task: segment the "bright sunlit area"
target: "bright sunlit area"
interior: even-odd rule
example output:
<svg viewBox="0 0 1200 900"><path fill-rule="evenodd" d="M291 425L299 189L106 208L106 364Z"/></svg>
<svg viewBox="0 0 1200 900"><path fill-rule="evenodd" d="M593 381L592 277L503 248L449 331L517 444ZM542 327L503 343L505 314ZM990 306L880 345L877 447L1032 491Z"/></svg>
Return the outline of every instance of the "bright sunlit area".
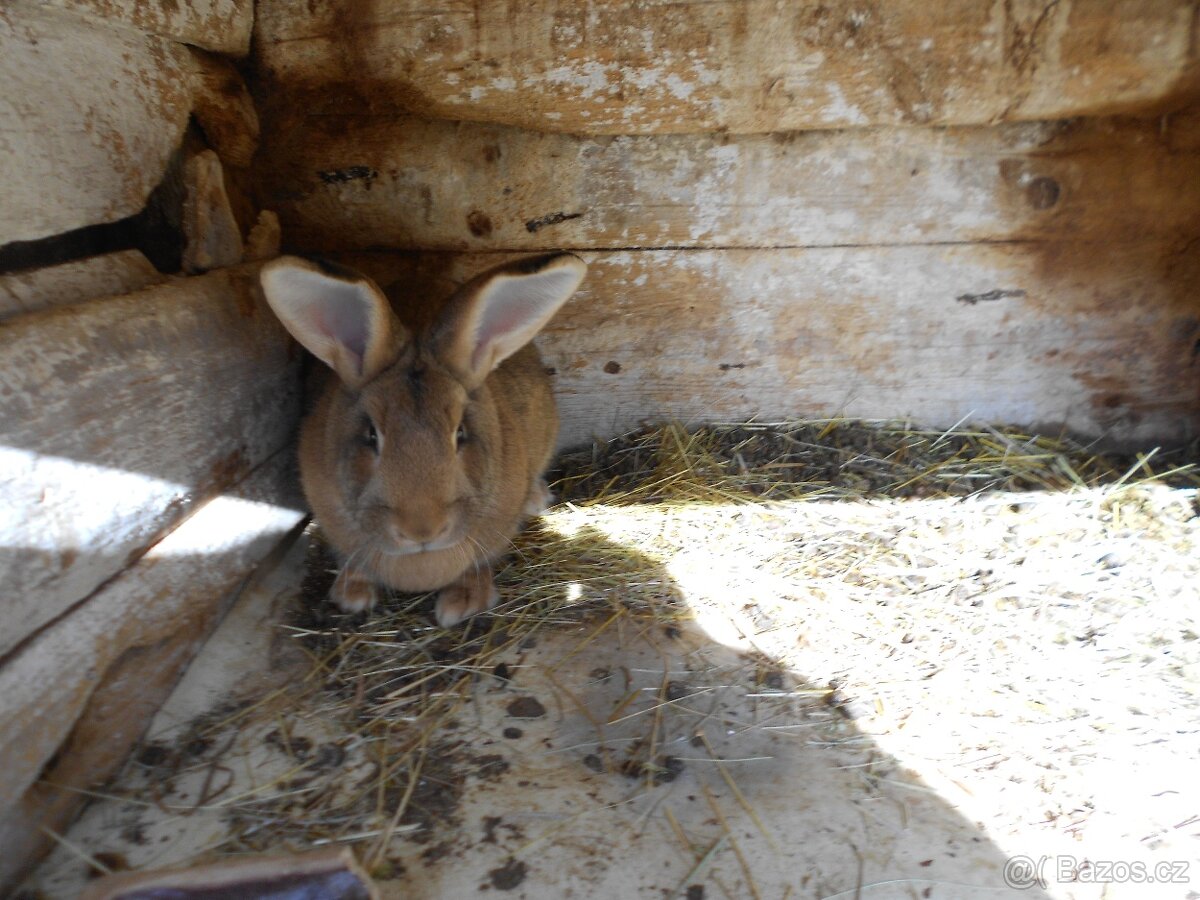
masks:
<svg viewBox="0 0 1200 900"><path fill-rule="evenodd" d="M117 900L163 895L390 900L1200 900L1200 3L1194 0L992 2L681 0L0 0L0 899Z"/></svg>
<svg viewBox="0 0 1200 900"><path fill-rule="evenodd" d="M335 564L314 528L247 591L158 718L119 780L95 802L31 885L66 897L91 867L160 866L302 846L352 845L387 897L440 897L522 890L528 876L566 896L795 897L1184 897L1198 824L1193 768L1200 745L1200 537L1195 470L1176 454L1105 456L1070 442L984 427L937 432L836 420L780 425L648 429L562 457L555 473L559 502L519 537L499 577L501 606L455 630L435 626L429 597L396 597L366 617L338 614L324 600Z"/></svg>

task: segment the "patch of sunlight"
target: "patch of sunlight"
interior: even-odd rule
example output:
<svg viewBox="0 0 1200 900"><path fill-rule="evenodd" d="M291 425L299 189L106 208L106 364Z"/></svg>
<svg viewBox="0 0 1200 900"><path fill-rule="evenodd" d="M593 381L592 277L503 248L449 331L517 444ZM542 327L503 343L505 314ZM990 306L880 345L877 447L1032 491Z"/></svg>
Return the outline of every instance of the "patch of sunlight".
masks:
<svg viewBox="0 0 1200 900"><path fill-rule="evenodd" d="M9 447L0 447L0 472L4 473L4 493L0 507L0 533L6 546L48 552L91 549L111 542L115 523L128 522L127 529L142 529L150 539L161 525L160 518L146 519L146 511L167 509L171 504L189 506L194 500L189 487L150 475ZM186 520L187 528L178 528L157 544L152 552L158 557L220 552L245 540L245 533L291 527L297 511L272 504L225 494L208 501Z"/></svg>
<svg viewBox="0 0 1200 900"><path fill-rule="evenodd" d="M655 561L708 636L718 643L764 655L816 688L836 684L840 693L857 699L854 724L901 767L886 778L919 792L940 794L1014 854L1164 861L1182 851L1198 796L1188 773L1200 744L1200 528L1195 489L1143 482L1065 491L993 492L962 498L849 499L772 502L559 506L546 515L546 524L567 537L590 529Z"/></svg>

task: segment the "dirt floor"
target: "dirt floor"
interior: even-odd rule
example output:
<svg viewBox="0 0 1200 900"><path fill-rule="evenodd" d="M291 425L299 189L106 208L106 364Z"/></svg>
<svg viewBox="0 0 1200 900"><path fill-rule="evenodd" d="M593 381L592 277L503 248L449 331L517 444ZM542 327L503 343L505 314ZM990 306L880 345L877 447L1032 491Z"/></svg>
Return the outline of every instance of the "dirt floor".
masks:
<svg viewBox="0 0 1200 900"><path fill-rule="evenodd" d="M397 598L367 618L339 616L320 600L330 564L317 537L306 535L259 574L184 679L120 778L104 789L25 890L32 896L71 898L98 869L159 868L220 856L350 843L387 896L786 898L1200 898L1200 507L1190 471L1151 480L1148 458L1101 466L1079 451L990 431L969 440L926 434L921 466L911 439L866 432L819 436L791 428L668 459L671 436L564 463L557 489L565 498L522 536L500 580L504 601L494 613L447 633L432 623L430 598ZM802 459L781 445L812 440L820 448Z"/></svg>

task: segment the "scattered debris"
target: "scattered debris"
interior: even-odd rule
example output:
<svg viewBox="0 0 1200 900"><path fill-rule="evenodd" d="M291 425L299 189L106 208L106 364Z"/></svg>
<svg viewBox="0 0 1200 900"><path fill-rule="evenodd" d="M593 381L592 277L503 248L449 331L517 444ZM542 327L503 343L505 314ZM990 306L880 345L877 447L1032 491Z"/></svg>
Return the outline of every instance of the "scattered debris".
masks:
<svg viewBox="0 0 1200 900"><path fill-rule="evenodd" d="M561 502L519 537L497 576L502 603L452 631L435 626L430 596L394 596L367 615L344 615L325 601L336 564L314 530L302 603L283 628L311 659L307 676L267 697L248 698L145 745L129 766L143 803L183 814L202 805L223 812L229 833L211 852L234 855L297 842L355 845L371 873L400 871L392 851L422 846L418 866L481 843L508 860L487 872L487 889L511 890L527 878L528 850L569 828L580 808L538 818L539 834L509 843L513 812L485 818L483 840L458 809L467 784L533 798L545 788L519 767L524 758L567 759L581 795L603 809L644 799L648 819L674 832L683 863L676 892L701 897L711 869L740 882L730 895L751 896L774 876L748 865L752 840L771 844L762 789L742 790L743 773L772 759L741 750L757 734L840 753L857 789L873 799L933 792L872 746L867 729L910 763L987 772L1003 785L1026 827L1026 788L1045 795L1048 828L1081 828L1096 813L1094 777L1070 764L1048 769L1047 734L1078 759L1099 760L1118 742L1144 754L1173 754L1200 692L1200 624L1195 606L1163 601L1194 589L1200 557L1196 468L1181 454L1098 455L1071 441L987 426L927 431L906 425L832 421L650 429L562 455L552 476ZM229 749L252 732L268 762L252 792L226 789ZM587 657L588 648L639 643L662 668L637 669L629 652ZM471 730L485 701L497 711L491 731ZM577 724L572 741L557 747L554 728L567 717ZM704 810L683 828L666 802L672 803ZM718 645L737 665L712 665L707 648ZM580 667L571 681L560 675L569 659ZM191 776L188 799L174 792Z"/></svg>
<svg viewBox="0 0 1200 900"><path fill-rule="evenodd" d="M509 715L515 718L533 719L544 716L546 711L544 707L535 697L521 697L508 704L507 709Z"/></svg>
<svg viewBox="0 0 1200 900"><path fill-rule="evenodd" d="M528 870L526 863L510 858L504 865L493 870L489 873L492 886L499 890L512 890L519 886L525 879Z"/></svg>

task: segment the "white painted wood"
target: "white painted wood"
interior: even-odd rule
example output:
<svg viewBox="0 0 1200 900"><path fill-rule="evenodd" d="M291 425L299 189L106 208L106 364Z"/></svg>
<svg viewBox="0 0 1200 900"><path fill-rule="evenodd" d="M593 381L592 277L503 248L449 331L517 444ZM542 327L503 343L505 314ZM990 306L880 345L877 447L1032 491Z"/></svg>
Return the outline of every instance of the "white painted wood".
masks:
<svg viewBox="0 0 1200 900"><path fill-rule="evenodd" d="M0 322L0 584L0 655L90 594L219 489L237 480L289 441L298 412L297 352L259 294L256 265L175 281L132 294Z"/></svg>
<svg viewBox="0 0 1200 900"><path fill-rule="evenodd" d="M1187 0L1057 0L955 0L940 3L912 0L865 4L829 4L797 0L720 0L705 2L597 0L564 4L561 0L361 3L354 0L261 0L257 7L256 45L266 72L284 92L276 97L292 107L313 104L336 116L350 107L407 111L446 119L495 122L564 133L616 134L725 131L739 133L855 127L876 124L982 124L1135 111L1169 101L1195 81L1196 7Z"/></svg>
<svg viewBox="0 0 1200 900"><path fill-rule="evenodd" d="M285 450L267 462L238 486L208 502L78 610L28 642L0 666L0 783L0 890L12 885L52 844L40 827L61 831L86 799L77 791L97 788L124 760L192 657L228 607L231 594L256 564L304 517L290 451ZM44 766L61 747L63 752L43 775ZM48 783L34 785L40 775Z"/></svg>
<svg viewBox="0 0 1200 900"><path fill-rule="evenodd" d="M92 299L132 292L166 280L139 251L129 250L79 260L48 267L0 275L0 320L53 307L73 304Z"/></svg>
<svg viewBox="0 0 1200 900"><path fill-rule="evenodd" d="M111 27L27 0L9 0L0 12L0 193L0 244L41 238L88 225L114 221L138 212L163 175L169 156L179 144L191 107L192 84L190 54L182 45L124 28Z"/></svg>
<svg viewBox="0 0 1200 900"><path fill-rule="evenodd" d="M262 169L264 203L279 211L290 246L316 253L381 246L422 249L507 249L703 247L786 247L1056 238L1126 240L1154 234L1191 238L1200 206L1200 145L1192 118L1143 121L1113 119L946 129L886 128L765 136L693 135L598 137L541 134L508 127L368 116L313 117L300 128L271 130L265 152L272 164Z"/></svg>
<svg viewBox="0 0 1200 900"><path fill-rule="evenodd" d="M618 434L644 421L677 420L689 423L826 416L903 419L948 428L964 418L1070 431L1122 443L1181 442L1200 434L1194 351L1200 332L1200 266L1193 255L1155 244L1129 246L1030 242L1026 243L769 250L602 252L582 254L591 266L583 285L537 340L554 375L562 422L560 446ZM425 302L508 255L430 254L417 263L396 254L345 254L339 259L376 277L400 305Z"/></svg>
<svg viewBox="0 0 1200 900"><path fill-rule="evenodd" d="M140 0L36 0L40 5L60 8L95 21L132 27L145 33L235 56L243 56L248 53L253 22L253 0L182 0L175 2Z"/></svg>

